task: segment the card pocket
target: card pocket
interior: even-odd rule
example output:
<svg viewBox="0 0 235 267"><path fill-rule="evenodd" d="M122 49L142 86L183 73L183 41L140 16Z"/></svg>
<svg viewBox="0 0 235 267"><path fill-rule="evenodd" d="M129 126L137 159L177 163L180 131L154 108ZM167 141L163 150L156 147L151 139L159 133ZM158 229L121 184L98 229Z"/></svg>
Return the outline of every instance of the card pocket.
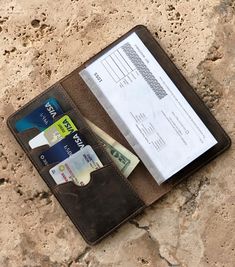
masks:
<svg viewBox="0 0 235 267"><path fill-rule="evenodd" d="M66 115L69 116L69 117L77 128L78 130L79 131L80 131L88 127L85 121L78 111L73 109L71 109L58 116L54 119L54 122L58 121L61 118Z"/></svg>
<svg viewBox="0 0 235 267"><path fill-rule="evenodd" d="M56 84L52 86L47 90L35 98L30 101L24 106L16 112L14 113L8 118L7 123L9 127L13 133L17 133L17 131L15 127L16 122L21 119L28 115L33 111L42 105L47 99L52 98L50 97L55 98L58 102L64 113L74 108L74 105L66 92L60 84L61 83L56 83ZM55 120L58 119L56 115Z"/></svg>
<svg viewBox="0 0 235 267"><path fill-rule="evenodd" d="M39 147L32 150L29 154L35 166L38 170L40 174L43 178L44 180L50 187L51 188L55 187L57 185L53 178L48 171L51 171L49 170L61 162L55 162L49 165L45 166L42 163L39 158L39 155L44 151L48 149L48 146L41 146L43 147ZM104 147L98 146L93 148L95 152L104 166L110 164L112 162L110 158L106 156L106 153L104 153L103 148Z"/></svg>
<svg viewBox="0 0 235 267"><path fill-rule="evenodd" d="M57 185L53 178L50 174L49 172L51 168L52 168L58 164L59 163L55 163L45 166L39 170L39 173L45 182L52 191L54 187L57 186Z"/></svg>
<svg viewBox="0 0 235 267"><path fill-rule="evenodd" d="M146 206L133 189L129 182L124 178L114 165L111 164L94 171L90 174L91 178L88 184L84 186L78 186L72 182L65 183L57 186L53 190L55 195L62 206L81 233L86 241L90 244L94 244L98 242L121 224L123 223L142 210Z"/></svg>
<svg viewBox="0 0 235 267"><path fill-rule="evenodd" d="M40 131L36 128L32 128L27 130L26 130L22 132L16 133L16 136L17 140L21 143L25 150L30 151L31 149L29 145L29 141L40 133Z"/></svg>
<svg viewBox="0 0 235 267"><path fill-rule="evenodd" d="M32 159L33 163L36 165L37 169L41 170L45 165L43 165L39 157L41 153L49 149L49 146L48 145L44 145L33 149L29 151L29 155Z"/></svg>

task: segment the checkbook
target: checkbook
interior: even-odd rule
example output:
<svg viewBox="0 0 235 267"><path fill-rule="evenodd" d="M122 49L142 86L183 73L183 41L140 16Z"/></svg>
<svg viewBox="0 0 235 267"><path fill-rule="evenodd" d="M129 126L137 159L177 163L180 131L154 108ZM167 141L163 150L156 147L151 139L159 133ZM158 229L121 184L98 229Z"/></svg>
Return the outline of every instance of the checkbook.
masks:
<svg viewBox="0 0 235 267"><path fill-rule="evenodd" d="M230 138L205 105L168 56L145 26L137 25L64 78L53 85L10 116L7 121L9 128L39 173L75 226L88 244L94 245L158 200L184 179L198 170L231 146Z"/></svg>

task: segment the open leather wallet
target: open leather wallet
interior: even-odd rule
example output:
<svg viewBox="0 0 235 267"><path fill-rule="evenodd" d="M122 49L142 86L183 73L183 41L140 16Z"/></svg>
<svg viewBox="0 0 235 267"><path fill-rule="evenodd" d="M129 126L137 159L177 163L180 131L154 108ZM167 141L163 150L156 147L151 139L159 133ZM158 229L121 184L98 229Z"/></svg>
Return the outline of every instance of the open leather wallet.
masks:
<svg viewBox="0 0 235 267"><path fill-rule="evenodd" d="M143 25L138 25L71 73L50 87L8 118L8 125L11 131L39 173L88 244L95 244L168 192L177 184L220 154L230 146L230 139L210 112L147 29ZM51 170L60 163L57 161L46 165L42 163L39 156L49 148L48 143L35 147L30 146L30 140L41 133L40 129L33 127L22 130L16 128L17 123L52 97L58 101L63 112L60 116L53 117L54 122L66 115L71 119L79 134L85 137L87 144L92 148L102 165L89 173L90 179L86 185L78 185L72 179L59 184L53 177ZM100 140L90 127L85 118L89 120L138 157L140 161L128 177L124 176L105 149Z"/></svg>

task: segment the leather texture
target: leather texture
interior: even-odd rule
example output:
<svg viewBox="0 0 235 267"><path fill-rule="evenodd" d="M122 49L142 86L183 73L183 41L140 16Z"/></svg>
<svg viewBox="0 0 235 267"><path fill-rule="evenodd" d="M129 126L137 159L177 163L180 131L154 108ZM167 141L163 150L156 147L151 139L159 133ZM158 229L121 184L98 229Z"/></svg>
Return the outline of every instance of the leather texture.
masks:
<svg viewBox="0 0 235 267"><path fill-rule="evenodd" d="M134 194L128 181L122 178L119 172L113 164L106 166L91 173L91 179L87 186L81 187L77 186L72 182L59 185L56 187L54 192L58 199L63 205L66 211L83 236L85 240L91 244L96 243L100 238L105 236L121 223L127 220L134 214L142 209L143 203L136 194ZM77 217L73 215L77 213Z"/></svg>

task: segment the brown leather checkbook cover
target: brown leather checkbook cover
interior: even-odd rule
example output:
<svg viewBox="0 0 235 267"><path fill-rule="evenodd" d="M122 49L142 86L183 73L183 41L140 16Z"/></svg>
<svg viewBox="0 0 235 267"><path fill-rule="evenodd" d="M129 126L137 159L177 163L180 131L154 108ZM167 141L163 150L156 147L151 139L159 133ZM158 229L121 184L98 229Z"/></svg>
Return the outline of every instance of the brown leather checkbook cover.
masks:
<svg viewBox="0 0 235 267"><path fill-rule="evenodd" d="M134 28L80 67L42 93L8 118L8 125L13 134L24 150L42 177L83 237L88 244L95 244L123 223L131 218L165 194L180 181L191 174L214 158L230 146L230 139L181 74L147 29L143 26L139 25ZM159 63L181 92L216 139L218 143L206 152L177 173L167 181L159 186L141 161L127 179L117 168L84 119L86 117L123 145L134 153L133 150L119 130L79 75L79 72L99 56L113 46L133 32L135 32ZM18 133L15 127L16 121L24 117L42 104L48 97L53 97L57 99L63 109L64 113L68 115L92 147L102 163L103 167L92 172L90 182L85 186L78 186L72 182L57 185L49 173L49 169L56 165L43 166L38 157L41 152L48 149L48 145L33 149L30 149L28 142L40 132L36 129L31 129Z"/></svg>

